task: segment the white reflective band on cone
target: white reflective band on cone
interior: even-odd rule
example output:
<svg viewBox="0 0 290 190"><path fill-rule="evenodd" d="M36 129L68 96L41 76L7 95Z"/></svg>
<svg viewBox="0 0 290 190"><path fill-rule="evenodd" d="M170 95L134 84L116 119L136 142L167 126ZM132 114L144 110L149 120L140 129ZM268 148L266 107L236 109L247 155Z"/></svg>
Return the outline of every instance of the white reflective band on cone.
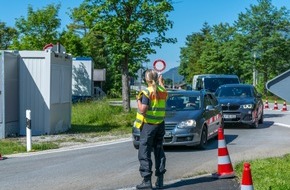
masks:
<svg viewBox="0 0 290 190"><path fill-rule="evenodd" d="M225 148L226 146L225 140L218 140L218 148Z"/></svg>
<svg viewBox="0 0 290 190"><path fill-rule="evenodd" d="M229 156L218 156L218 164L227 164L231 163Z"/></svg>
<svg viewBox="0 0 290 190"><path fill-rule="evenodd" d="M254 190L253 186L251 185L241 185L241 190Z"/></svg>

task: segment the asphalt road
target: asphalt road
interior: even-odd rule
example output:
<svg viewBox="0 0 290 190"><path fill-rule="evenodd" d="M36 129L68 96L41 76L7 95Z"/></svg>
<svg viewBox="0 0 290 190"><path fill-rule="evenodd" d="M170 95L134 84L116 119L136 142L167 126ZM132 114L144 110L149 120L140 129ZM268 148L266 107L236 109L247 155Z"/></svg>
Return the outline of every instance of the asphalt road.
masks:
<svg viewBox="0 0 290 190"><path fill-rule="evenodd" d="M52 190L65 190L69 189L80 190L85 190L126 189L133 189L141 180L138 170L139 164L137 158L137 152L132 145L131 139L123 139L121 141L99 144L95 144L88 147L76 147L69 149L64 149L34 153L28 153L9 156L7 160L0 161L0 190L12 190L17 189L28 190ZM225 129L225 137L232 164L242 161L250 161L251 159L269 157L282 155L286 153L290 153L290 143L289 112L265 110L265 122L257 129L249 129L245 127L230 127ZM188 147L171 147L165 149L167 158L167 172L165 176L166 189L238 189L239 182L235 179L217 180L212 178L210 174L216 172L217 166L217 140L209 141L209 147L203 151ZM204 174L196 178L190 178L190 176Z"/></svg>

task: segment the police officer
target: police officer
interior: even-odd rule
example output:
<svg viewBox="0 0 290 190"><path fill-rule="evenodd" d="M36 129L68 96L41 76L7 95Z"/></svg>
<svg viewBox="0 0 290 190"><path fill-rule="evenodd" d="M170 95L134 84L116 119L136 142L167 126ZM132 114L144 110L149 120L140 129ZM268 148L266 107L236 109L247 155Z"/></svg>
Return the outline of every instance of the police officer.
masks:
<svg viewBox="0 0 290 190"><path fill-rule="evenodd" d="M163 148L163 139L165 132L164 118L165 116L165 108L167 96L167 92L164 86L163 79L161 75L159 77L156 71L150 69L145 72L145 80L148 86L143 92L143 94L141 98L137 100L138 107L139 113L144 116L144 123L140 131L140 142L139 146L138 157L140 164L139 170L143 180L141 184L136 186L137 189L152 189L152 184L151 180L152 172L152 168L151 151L154 150L155 164L155 176L157 176L157 180L155 184L156 188L163 188L163 178L166 171L165 167L166 159L165 154Z"/></svg>

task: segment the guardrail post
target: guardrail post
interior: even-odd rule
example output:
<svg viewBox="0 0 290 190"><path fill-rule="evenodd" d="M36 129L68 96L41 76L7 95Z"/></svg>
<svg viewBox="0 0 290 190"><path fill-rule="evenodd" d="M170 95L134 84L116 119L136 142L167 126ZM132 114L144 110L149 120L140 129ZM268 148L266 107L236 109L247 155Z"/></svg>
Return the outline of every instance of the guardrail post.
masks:
<svg viewBox="0 0 290 190"><path fill-rule="evenodd" d="M31 151L32 145L32 141L31 126L31 110L26 110L26 134L27 148L27 152Z"/></svg>

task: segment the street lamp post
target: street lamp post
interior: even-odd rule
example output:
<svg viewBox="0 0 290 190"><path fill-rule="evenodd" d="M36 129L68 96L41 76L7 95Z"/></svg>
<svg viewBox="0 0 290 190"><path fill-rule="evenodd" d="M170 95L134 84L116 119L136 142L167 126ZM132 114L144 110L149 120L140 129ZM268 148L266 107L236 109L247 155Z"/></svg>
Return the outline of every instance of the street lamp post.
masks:
<svg viewBox="0 0 290 190"><path fill-rule="evenodd" d="M172 86L173 90L175 86L174 83L174 79L175 79L174 77L174 73L172 73Z"/></svg>
<svg viewBox="0 0 290 190"><path fill-rule="evenodd" d="M253 72L253 86L256 86L258 82L257 76L258 74L258 72L256 68L256 62L257 54L255 51L253 55L254 59Z"/></svg>

